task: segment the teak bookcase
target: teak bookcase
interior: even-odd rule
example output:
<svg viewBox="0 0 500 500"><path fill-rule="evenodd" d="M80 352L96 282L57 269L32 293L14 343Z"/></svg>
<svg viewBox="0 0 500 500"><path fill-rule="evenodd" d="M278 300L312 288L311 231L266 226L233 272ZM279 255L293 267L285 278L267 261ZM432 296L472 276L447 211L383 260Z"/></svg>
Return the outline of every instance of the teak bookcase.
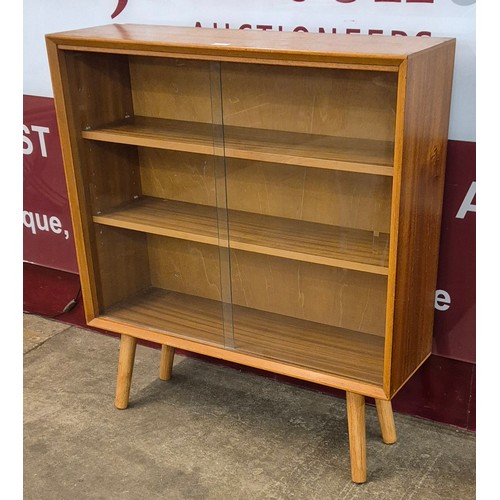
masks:
<svg viewBox="0 0 500 500"><path fill-rule="evenodd" d="M46 36L69 195L87 324L121 334L116 400L117 408L127 408L137 338L161 344L160 379L169 379L175 347L340 389L346 391L352 474L354 482L366 481L364 396L375 397L384 442L396 441L390 400L431 353L436 273L455 43L454 39L315 34L128 25L109 25Z"/></svg>

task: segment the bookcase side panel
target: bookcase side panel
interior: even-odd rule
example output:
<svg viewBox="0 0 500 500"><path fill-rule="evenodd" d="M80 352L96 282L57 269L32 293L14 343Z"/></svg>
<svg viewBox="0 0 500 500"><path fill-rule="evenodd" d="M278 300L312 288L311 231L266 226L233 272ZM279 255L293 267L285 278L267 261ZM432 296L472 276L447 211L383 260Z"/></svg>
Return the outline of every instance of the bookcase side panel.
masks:
<svg viewBox="0 0 500 500"><path fill-rule="evenodd" d="M83 246L77 244L77 251L83 283L82 290L86 307L87 319L99 313L106 301L103 296L99 259L92 215L112 205L130 200L137 191L138 175L132 172L137 163L133 150L119 152L111 146L103 148L82 139L82 131L123 118L132 112L127 56L60 50L58 54L62 85L61 94L55 93L56 104L64 102L66 120L60 120L60 126L66 127L70 140L71 160L66 159L66 174L68 183L70 204L77 207L80 224L74 220L75 239L84 241Z"/></svg>
<svg viewBox="0 0 500 500"><path fill-rule="evenodd" d="M391 395L398 391L431 352L434 314L434 300L437 271L443 193L444 185L449 116L455 43L451 41L429 51L410 57L408 61L406 95L406 107L403 137L403 154L400 193L398 249L395 290L394 325L392 344L391 383Z"/></svg>
<svg viewBox="0 0 500 500"><path fill-rule="evenodd" d="M146 234L139 232L125 230L108 226L96 225L95 230L95 237L96 251L98 258L98 273L101 289L102 298L100 312L106 312L109 308L122 301L141 292L151 286L150 274Z"/></svg>
<svg viewBox="0 0 500 500"><path fill-rule="evenodd" d="M97 293L95 279L88 263L92 261L92 251L88 241L88 220L86 214L81 212L80 205L85 203L85 196L79 186L79 171L74 165L78 165L77 146L77 132L74 127L72 110L69 101L66 97L69 91L68 86L68 72L64 53L51 38L47 36L46 45L54 97L64 168L67 189L72 223L74 233L75 245L77 259L86 319L88 322L96 316L95 310Z"/></svg>

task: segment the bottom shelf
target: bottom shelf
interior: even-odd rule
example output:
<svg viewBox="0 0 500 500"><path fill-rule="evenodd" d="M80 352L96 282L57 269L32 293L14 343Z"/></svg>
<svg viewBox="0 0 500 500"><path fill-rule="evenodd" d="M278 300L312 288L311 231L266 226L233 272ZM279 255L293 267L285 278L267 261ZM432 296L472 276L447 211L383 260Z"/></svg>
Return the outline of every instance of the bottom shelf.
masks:
<svg viewBox="0 0 500 500"><path fill-rule="evenodd" d="M238 306L232 307L233 329L224 335L222 307L221 302L156 288L151 288L107 310L101 317L137 326L219 347L232 344L231 350L253 355L381 386L383 369L384 338L372 335Z"/></svg>

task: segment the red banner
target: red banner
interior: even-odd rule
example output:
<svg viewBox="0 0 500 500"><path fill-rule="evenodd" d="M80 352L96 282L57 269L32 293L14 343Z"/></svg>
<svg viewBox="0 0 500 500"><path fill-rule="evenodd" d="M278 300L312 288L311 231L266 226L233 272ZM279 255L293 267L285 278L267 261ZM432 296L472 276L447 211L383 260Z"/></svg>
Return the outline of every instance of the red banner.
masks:
<svg viewBox="0 0 500 500"><path fill-rule="evenodd" d="M23 223L24 227L23 238L23 261L65 271L78 272L71 221L68 202L59 137L53 99L33 96L24 96L23 141Z"/></svg>
<svg viewBox="0 0 500 500"><path fill-rule="evenodd" d="M438 278L435 306L436 307L433 352L439 355L474 363L476 358L475 339L476 307L476 176L476 143L460 141L448 141L448 150L439 263Z"/></svg>
<svg viewBox="0 0 500 500"><path fill-rule="evenodd" d="M438 280L435 305L436 309L433 353L438 355L468 362L475 363L475 275L475 230L476 226L475 203L475 164L476 142L449 141ZM77 272L76 258L64 177L53 99L40 97L24 96L24 261L64 271Z"/></svg>

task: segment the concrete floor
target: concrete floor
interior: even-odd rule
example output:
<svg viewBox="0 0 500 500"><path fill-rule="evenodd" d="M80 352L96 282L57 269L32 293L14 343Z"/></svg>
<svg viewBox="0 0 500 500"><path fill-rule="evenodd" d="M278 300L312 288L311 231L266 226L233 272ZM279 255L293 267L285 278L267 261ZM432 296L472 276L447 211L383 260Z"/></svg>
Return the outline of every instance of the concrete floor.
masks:
<svg viewBox="0 0 500 500"><path fill-rule="evenodd" d="M325 394L277 382L267 378L187 357L177 356L172 380L164 383L158 379L159 350L141 346L137 348L129 409L120 411L113 407L119 340L92 331L31 315L24 316L24 500L67 499L211 499L224 500L285 499L360 499L469 500L475 498L475 434L401 414L395 414L399 442L389 447L381 442L375 409L367 406L367 442L368 482L360 486L351 482L345 401Z"/></svg>

